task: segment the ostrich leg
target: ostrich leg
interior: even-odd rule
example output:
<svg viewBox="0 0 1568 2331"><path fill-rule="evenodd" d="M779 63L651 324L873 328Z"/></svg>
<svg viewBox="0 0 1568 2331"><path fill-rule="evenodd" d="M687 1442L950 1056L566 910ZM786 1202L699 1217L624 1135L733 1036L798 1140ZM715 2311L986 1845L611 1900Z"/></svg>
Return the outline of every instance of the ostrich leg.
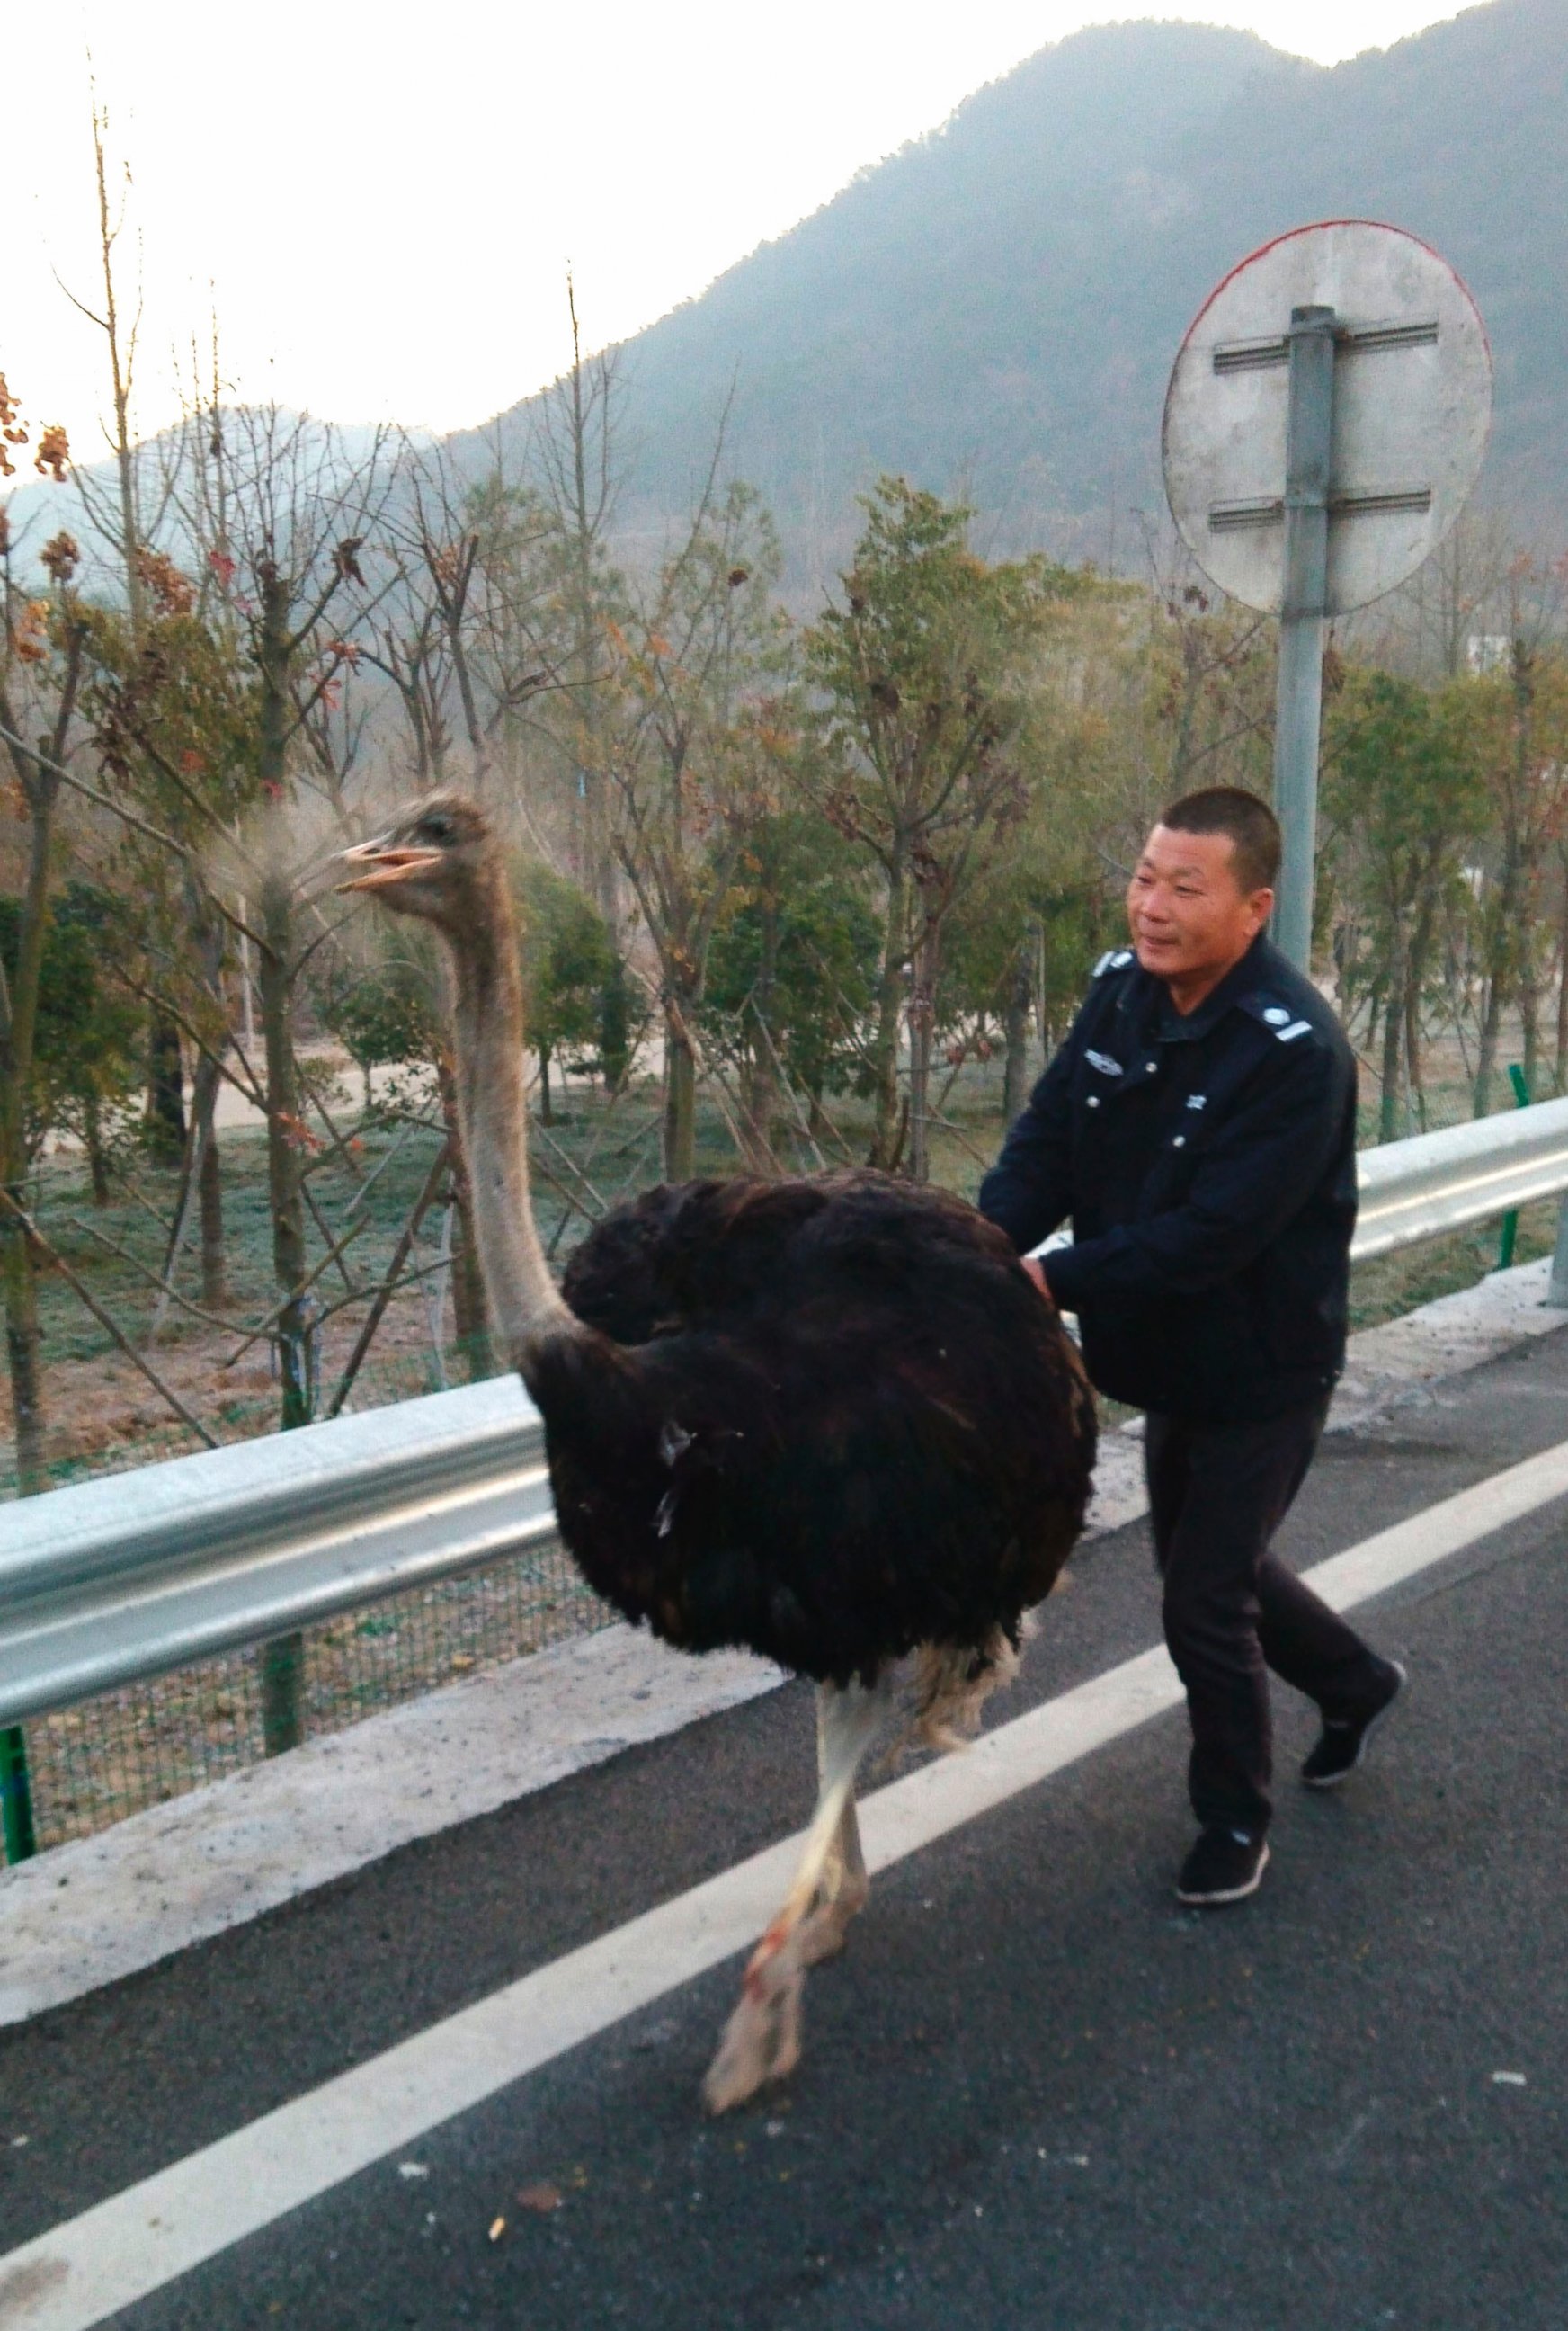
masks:
<svg viewBox="0 0 1568 2331"><path fill-rule="evenodd" d="M870 1894L852 1783L819 1881L815 1906L800 1929L800 1960L806 1968L836 1955L843 1946L851 1919L862 1910ZM822 1685L816 1697L819 1788L827 1785L832 1752L832 1708L840 1696L833 1686Z"/></svg>
<svg viewBox="0 0 1568 2331"><path fill-rule="evenodd" d="M785 2077L799 2060L800 2009L805 1966L837 1946L847 1921L865 1900L866 1880L852 1801L855 1777L861 1759L893 1705L889 1689L880 1681L868 1689L854 1683L843 1690L825 1686L819 1692L819 1793L800 1863L787 1897L754 1953L744 1977L742 1991L704 2082L704 2100L716 2115L749 2098L765 2080ZM812 1913L821 1889L827 1898L813 1917Z"/></svg>

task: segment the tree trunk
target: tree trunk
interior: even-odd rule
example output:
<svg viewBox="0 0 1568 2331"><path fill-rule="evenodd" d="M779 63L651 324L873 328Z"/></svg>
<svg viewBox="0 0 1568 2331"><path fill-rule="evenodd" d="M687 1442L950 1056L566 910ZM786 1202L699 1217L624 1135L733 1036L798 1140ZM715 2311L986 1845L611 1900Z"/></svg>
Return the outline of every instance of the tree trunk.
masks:
<svg viewBox="0 0 1568 2331"><path fill-rule="evenodd" d="M550 1080L550 1051L547 1043L539 1043L537 1050L540 1075L540 1122L550 1127L556 1123Z"/></svg>
<svg viewBox="0 0 1568 2331"><path fill-rule="evenodd" d="M206 1308L222 1313L228 1302L221 1163L216 1130L209 1124L202 1154L199 1180L202 1299Z"/></svg>
<svg viewBox="0 0 1568 2331"><path fill-rule="evenodd" d="M1555 1038L1554 1080L1559 1095L1568 1090L1568 853L1563 857L1559 950L1559 976Z"/></svg>
<svg viewBox="0 0 1568 2331"><path fill-rule="evenodd" d="M307 1273L306 1213L301 1176L301 1102L291 1021L294 937L292 896L283 867L288 858L280 833L258 894L260 940L257 985L267 1077L268 1178L274 1278L284 1305L274 1327L281 1387L280 1429L289 1430L309 1422L313 1410L312 1342L315 1305L299 1292ZM271 818L283 818L288 771L288 744L291 718L289 586L269 557L257 562L261 607L256 639L260 703L258 774Z"/></svg>
<svg viewBox="0 0 1568 2331"><path fill-rule="evenodd" d="M1009 984L1003 1015L1005 1051L1003 1092L1004 1127L1011 1127L1026 1106L1029 1083L1028 1042L1030 1013L1032 998L1030 963L1031 947L1021 945Z"/></svg>
<svg viewBox="0 0 1568 2331"><path fill-rule="evenodd" d="M908 878L900 862L897 864L889 883L883 957L877 1004L877 1019L870 1046L875 1108L873 1141L867 1163L878 1169L891 1170L897 1147L900 1146L898 1064L898 1033L904 1008L908 908Z"/></svg>
<svg viewBox="0 0 1568 2331"><path fill-rule="evenodd" d="M474 1229L471 1189L459 1121L455 1077L451 1061L443 1056L438 1070L440 1097L451 1164L451 1203L456 1217L451 1276L454 1327L469 1381L478 1382L494 1373L487 1308Z"/></svg>
<svg viewBox="0 0 1568 2331"><path fill-rule="evenodd" d="M100 1107L96 1095L90 1095L87 1100L84 1112L84 1135L89 1164L93 1205L99 1209L109 1207L111 1198L107 1154L104 1142Z"/></svg>
<svg viewBox="0 0 1568 2331"><path fill-rule="evenodd" d="M1437 900L1434 875L1430 868L1407 956L1405 984L1405 1056L1409 1085L1422 1132L1427 1130L1427 1108L1424 1086L1424 1058L1421 1013L1436 924Z"/></svg>
<svg viewBox="0 0 1568 2331"><path fill-rule="evenodd" d="M580 815L580 863L586 890L613 937L620 926L619 871L614 852L609 793L601 748L601 643L594 578L594 553L602 516L590 478L591 457L589 408L575 303L569 297L574 350L570 379L570 468L566 515L571 541L574 654L581 748L577 756ZM600 426L607 433L611 421L607 402L601 412ZM608 452L607 434L601 452Z"/></svg>
<svg viewBox="0 0 1568 2331"><path fill-rule="evenodd" d="M679 1184L695 1178L696 1122L696 1066L688 1034L685 1015L679 1002L665 1010L665 1099L663 1137L665 1177L670 1182Z"/></svg>
<svg viewBox="0 0 1568 2331"><path fill-rule="evenodd" d="M155 1013L150 1030L148 1079L146 1106L146 1121L150 1152L159 1163L169 1166L178 1162L185 1151L188 1132L185 1105L185 1081L179 1027L166 1013Z"/></svg>
<svg viewBox="0 0 1568 2331"><path fill-rule="evenodd" d="M7 1359L14 1422L15 1464L19 1493L26 1497L45 1487L43 1416L34 1263L32 1250L18 1221L8 1213L0 1225L0 1266L4 1270ZM7 1176L6 1191L19 1204L25 1202L22 1181Z"/></svg>
<svg viewBox="0 0 1568 2331"><path fill-rule="evenodd" d="M909 1176L917 1185L926 1185L930 1180L929 1107L939 940L938 931L927 927L917 949L908 1012L910 1059L909 1096Z"/></svg>
<svg viewBox="0 0 1568 2331"><path fill-rule="evenodd" d="M156 1299L148 1327L149 1343L161 1334L171 1307L169 1293L192 1224L199 1209L203 1236L203 1280L204 1299L216 1309L227 1300L225 1292L214 1297L208 1290L214 1284L222 1289L224 1283L221 1188L216 1163L209 1164L209 1156L215 1156L215 1136L213 1124L221 1077L216 1063L204 1056L198 1065L193 1089L190 1132L176 1204L173 1224L163 1260L162 1276L166 1285ZM209 1240L214 1206L217 1273L214 1280Z"/></svg>
<svg viewBox="0 0 1568 2331"><path fill-rule="evenodd" d="M18 955L10 978L8 1023L0 1032L0 1180L15 1204L25 1204L28 1158L26 1111L48 913L54 783L39 771L39 795L33 804L27 877L18 929ZM15 1217L6 1210L0 1224L0 1269L3 1272L7 1362L14 1405L16 1470L20 1494L30 1495L44 1488L44 1432L35 1265L33 1250Z"/></svg>
<svg viewBox="0 0 1568 2331"><path fill-rule="evenodd" d="M1522 1063L1527 1089L1534 1095L1536 1089L1540 1048L1540 1003L1538 988L1532 969L1521 981L1520 1002L1522 1031Z"/></svg>
<svg viewBox="0 0 1568 2331"><path fill-rule="evenodd" d="M752 1041L746 1046L743 1100L746 1122L742 1129L751 1153L747 1161L755 1172L767 1175L777 1171L774 1135L780 1109L779 1080L775 1066L776 1046L773 1023L779 946L779 917L776 899L767 897L762 905L762 938L758 971L750 1003L753 1023Z"/></svg>
<svg viewBox="0 0 1568 2331"><path fill-rule="evenodd" d="M1379 1141L1385 1144L1399 1137L1400 1069L1405 1037L1405 978L1404 947L1401 925L1389 966L1389 986L1384 1005L1379 1128Z"/></svg>
<svg viewBox="0 0 1568 2331"><path fill-rule="evenodd" d="M1478 1118L1489 1114L1492 1083L1495 1077L1501 1014L1503 982L1500 975L1494 970L1488 977L1486 1004L1479 1032L1477 1066L1474 1083L1473 1116Z"/></svg>
<svg viewBox="0 0 1568 2331"><path fill-rule="evenodd" d="M1518 934L1518 1003L1521 1019L1522 1061L1527 1091L1533 1096L1536 1093L1539 1068L1541 1010L1539 936L1536 915L1538 898L1535 866L1532 861L1522 870L1520 925Z"/></svg>
<svg viewBox="0 0 1568 2331"><path fill-rule="evenodd" d="M1504 860L1494 909L1486 918L1484 942L1487 994L1479 1034L1474 1092L1473 1116L1482 1118L1489 1113L1493 1080L1496 1074L1503 1010L1507 1000L1518 909L1518 858L1516 838L1511 831L1506 833Z"/></svg>
<svg viewBox="0 0 1568 2331"><path fill-rule="evenodd" d="M620 1086L629 1067L631 1035L630 990L624 964L617 955L613 972L599 1000L599 1049L603 1084L606 1090L613 1093Z"/></svg>
<svg viewBox="0 0 1568 2331"><path fill-rule="evenodd" d="M290 1016L292 930L291 899L284 877L270 872L260 896L261 938L259 984L263 1046L267 1070L269 1194L274 1279L284 1303L276 1328L281 1390L280 1429L287 1431L311 1422L313 1409L311 1341L315 1306L299 1293L307 1274L306 1212L301 1178L300 1098Z"/></svg>

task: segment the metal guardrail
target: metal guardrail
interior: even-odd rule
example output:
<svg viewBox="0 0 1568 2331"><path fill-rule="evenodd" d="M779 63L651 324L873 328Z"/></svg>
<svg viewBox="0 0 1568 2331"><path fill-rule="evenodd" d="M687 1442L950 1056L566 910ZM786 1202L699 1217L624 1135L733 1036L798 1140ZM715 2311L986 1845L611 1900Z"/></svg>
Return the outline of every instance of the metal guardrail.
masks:
<svg viewBox="0 0 1568 2331"><path fill-rule="evenodd" d="M221 1652L271 1640L356 1607L555 1542L539 1419L518 1383L508 1378L59 1489L0 1509L0 1733L27 1718ZM1362 1153L1362 1213L1353 1254L1364 1261L1568 1190L1568 1100L1554 1101ZM1568 1206L1549 1299L1568 1307Z"/></svg>
<svg viewBox="0 0 1568 2331"><path fill-rule="evenodd" d="M1504 1213L1568 1189L1568 1099L1559 1099L1469 1122L1363 1152L1359 1159L1360 1209L1352 1258L1359 1262ZM1562 1277L1563 1258L1560 1251L1554 1282ZM1568 1288L1554 1298L1568 1303Z"/></svg>
<svg viewBox="0 0 1568 2331"><path fill-rule="evenodd" d="M505 1378L59 1489L0 1508L0 1727L208 1657L279 1637L379 1599L556 1541L538 1416L517 1379Z"/></svg>

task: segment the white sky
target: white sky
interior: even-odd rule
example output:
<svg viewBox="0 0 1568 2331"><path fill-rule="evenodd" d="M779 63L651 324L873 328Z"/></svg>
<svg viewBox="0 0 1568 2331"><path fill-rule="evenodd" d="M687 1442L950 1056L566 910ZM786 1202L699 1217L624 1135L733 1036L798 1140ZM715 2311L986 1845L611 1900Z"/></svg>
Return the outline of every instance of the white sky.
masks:
<svg viewBox="0 0 1568 2331"><path fill-rule="evenodd" d="M242 396L271 396L345 422L388 417L443 429L481 420L556 374L566 351L563 272L570 259L590 345L624 338L825 200L858 169L938 123L969 91L1106 11L1056 0L599 0L599 5L389 0L271 0L260 9L201 0L59 0L45 13L20 12L0 44L5 98L0 139L0 366L34 422L65 421L79 456L101 452L96 418L108 405L101 336L74 313L53 277L97 304L87 52L109 115L111 152L133 172L121 243L122 304L133 304L138 265L145 296L135 419L151 432L176 410L176 352L203 337L215 299L227 382ZM1240 0L1212 14L1323 62L1390 43L1454 11L1423 0Z"/></svg>

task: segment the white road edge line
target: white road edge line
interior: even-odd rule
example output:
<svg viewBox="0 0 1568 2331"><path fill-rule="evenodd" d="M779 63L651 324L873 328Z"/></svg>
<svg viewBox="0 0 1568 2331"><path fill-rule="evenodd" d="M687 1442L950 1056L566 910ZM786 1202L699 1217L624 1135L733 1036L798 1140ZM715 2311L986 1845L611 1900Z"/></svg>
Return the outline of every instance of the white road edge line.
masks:
<svg viewBox="0 0 1568 2331"><path fill-rule="evenodd" d="M761 1929L792 1874L798 1841L787 1840L525 1977L0 2258L0 2331L85 2331L133 2303L746 1947ZM884 1870L1179 1703L1182 1689L1163 1648L1138 1656L987 1734L968 1754L945 1759L871 1794L861 1810L868 1863ZM1306 1574L1335 1609L1350 1609L1568 1494L1568 1441L1563 1442L1351 1547Z"/></svg>

